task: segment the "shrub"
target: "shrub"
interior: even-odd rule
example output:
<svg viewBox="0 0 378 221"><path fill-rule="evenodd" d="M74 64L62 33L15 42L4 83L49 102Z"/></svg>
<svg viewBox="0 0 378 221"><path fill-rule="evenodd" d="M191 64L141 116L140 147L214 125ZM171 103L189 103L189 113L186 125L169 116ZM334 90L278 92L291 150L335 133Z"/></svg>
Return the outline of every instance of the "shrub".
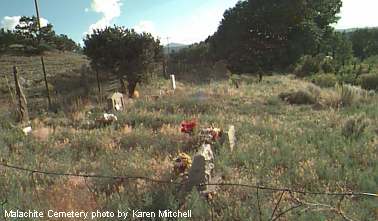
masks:
<svg viewBox="0 0 378 221"><path fill-rule="evenodd" d="M266 103L267 105L276 106L280 104L280 102L283 102L276 96L270 96L272 97L268 97Z"/></svg>
<svg viewBox="0 0 378 221"><path fill-rule="evenodd" d="M321 95L322 89L318 87L319 86L313 84L309 84L307 87L307 89L317 100Z"/></svg>
<svg viewBox="0 0 378 221"><path fill-rule="evenodd" d="M366 120L365 116L361 115L359 116L353 116L347 119L342 129L342 135L348 138L357 138L361 137L361 136L368 125L368 121Z"/></svg>
<svg viewBox="0 0 378 221"><path fill-rule="evenodd" d="M305 104L315 104L316 102L316 97L307 90L298 90L300 91L285 92L280 94L279 96L282 100L286 101L291 104L300 104L298 105Z"/></svg>
<svg viewBox="0 0 378 221"><path fill-rule="evenodd" d="M39 53L42 53L46 51L50 51L54 50L54 47L53 46L46 43L41 43L38 47L37 49Z"/></svg>
<svg viewBox="0 0 378 221"><path fill-rule="evenodd" d="M361 87L367 90L378 90L378 74L364 74L360 76L360 81Z"/></svg>
<svg viewBox="0 0 378 221"><path fill-rule="evenodd" d="M334 87L337 82L338 81L336 76L333 74L319 74L312 77L312 82L321 87Z"/></svg>
<svg viewBox="0 0 378 221"><path fill-rule="evenodd" d="M359 96L358 89L352 85L344 84L341 85L337 84L336 86L336 90L340 96L340 104L343 106L350 106L359 100Z"/></svg>
<svg viewBox="0 0 378 221"><path fill-rule="evenodd" d="M335 66L333 60L333 59L327 57L325 58L324 58L322 62L321 67L325 74L326 73L331 73L335 72Z"/></svg>
<svg viewBox="0 0 378 221"><path fill-rule="evenodd" d="M241 76L239 75L233 74L231 75L230 75L229 79L230 85L236 88L239 88L241 81Z"/></svg>
<svg viewBox="0 0 378 221"><path fill-rule="evenodd" d="M255 77L259 75L257 73L256 75L256 76L255 76L247 75L241 75L240 77L240 81L247 85L250 85L258 81L258 79L255 79L257 78Z"/></svg>
<svg viewBox="0 0 378 221"><path fill-rule="evenodd" d="M364 99L366 94L367 94L365 90L361 89L360 87L354 86L347 84L343 84L341 85L337 84L335 88L340 97L340 104L343 106L352 106L352 105L357 103Z"/></svg>
<svg viewBox="0 0 378 221"><path fill-rule="evenodd" d="M41 54L41 51L36 48L32 46L26 46L24 50L24 53L27 55L37 55Z"/></svg>
<svg viewBox="0 0 378 221"><path fill-rule="evenodd" d="M306 55L302 57L301 57L295 68L294 72L296 76L301 77L310 76L308 75L314 74L320 72L321 68L320 64L320 60L318 56L317 57L309 56L311 55Z"/></svg>
<svg viewBox="0 0 378 221"><path fill-rule="evenodd" d="M339 74L335 77L337 77L337 81L341 84L350 84L355 85L357 84L356 79L356 74L354 73L341 73L343 74Z"/></svg>
<svg viewBox="0 0 378 221"><path fill-rule="evenodd" d="M370 101L372 96L376 93L372 93L361 88L360 87L347 84L336 84L335 88L322 90L321 97L319 100L319 104L330 107L338 108L342 106L347 107L347 106L351 106L365 102Z"/></svg>
<svg viewBox="0 0 378 221"><path fill-rule="evenodd" d="M368 64L369 65L378 65L378 55L373 55L375 56L371 56L366 59L365 59L364 63Z"/></svg>

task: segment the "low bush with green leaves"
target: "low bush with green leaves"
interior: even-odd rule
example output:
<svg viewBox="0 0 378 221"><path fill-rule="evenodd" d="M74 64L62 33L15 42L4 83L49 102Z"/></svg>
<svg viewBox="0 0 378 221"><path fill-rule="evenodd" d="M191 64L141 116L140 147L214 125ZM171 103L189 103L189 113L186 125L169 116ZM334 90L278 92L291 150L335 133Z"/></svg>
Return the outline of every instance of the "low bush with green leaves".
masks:
<svg viewBox="0 0 378 221"><path fill-rule="evenodd" d="M365 63L372 66L378 66L378 55L373 55L375 56L371 56L365 59L364 62Z"/></svg>
<svg viewBox="0 0 378 221"><path fill-rule="evenodd" d="M240 75L235 74L231 74L229 78L229 81L230 85L236 88L239 88L240 85L242 80Z"/></svg>
<svg viewBox="0 0 378 221"><path fill-rule="evenodd" d="M296 104L300 105L309 104L315 104L316 102L316 97L311 93L307 90L299 90L297 91L286 92L279 94L279 96L280 98L285 101L291 104Z"/></svg>
<svg viewBox="0 0 378 221"><path fill-rule="evenodd" d="M338 77L334 74L317 74L313 76L312 75L311 79L313 83L321 87L334 87L338 81L337 78Z"/></svg>
<svg viewBox="0 0 378 221"><path fill-rule="evenodd" d="M321 64L321 69L322 69L324 73L334 73L335 71L335 63L332 57L326 56L323 60Z"/></svg>
<svg viewBox="0 0 378 221"><path fill-rule="evenodd" d="M374 73L375 74L371 73L373 74L364 74L360 76L360 81L361 87L367 90L373 90L378 91L378 74Z"/></svg>
<svg viewBox="0 0 378 221"><path fill-rule="evenodd" d="M302 57L301 57L295 68L294 72L296 76L300 77L304 77L309 76L313 74L317 73L321 71L321 59L317 56L318 57L309 56L311 55L306 55Z"/></svg>
<svg viewBox="0 0 378 221"><path fill-rule="evenodd" d="M320 73L327 73L325 74L335 73L337 67L336 63L332 57L323 55L324 54L320 54L316 56L306 55L300 58L295 67L294 72L296 76L301 77L305 77Z"/></svg>

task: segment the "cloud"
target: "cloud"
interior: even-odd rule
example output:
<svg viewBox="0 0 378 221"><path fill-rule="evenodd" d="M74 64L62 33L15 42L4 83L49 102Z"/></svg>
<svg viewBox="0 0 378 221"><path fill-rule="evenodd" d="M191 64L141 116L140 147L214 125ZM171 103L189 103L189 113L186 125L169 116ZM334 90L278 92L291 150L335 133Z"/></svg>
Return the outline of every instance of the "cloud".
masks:
<svg viewBox="0 0 378 221"><path fill-rule="evenodd" d="M40 23L41 27L43 27L48 26L46 25L50 22L48 20L42 17L40 19Z"/></svg>
<svg viewBox="0 0 378 221"><path fill-rule="evenodd" d="M14 30L17 25L19 24L19 19L20 21L21 16L6 16L2 19L1 24L1 28L4 28L6 30ZM41 17L40 20L41 27L45 27L50 22L46 19Z"/></svg>
<svg viewBox="0 0 378 221"><path fill-rule="evenodd" d="M21 16L6 16L2 19L1 24L1 28L4 28L6 30L14 30L17 24L19 24L19 19L20 21Z"/></svg>
<svg viewBox="0 0 378 221"><path fill-rule="evenodd" d="M224 14L225 8L223 7L216 7L212 8L203 8L196 11L193 14L190 18L177 25L173 28L171 30L167 35L170 39L170 42L175 42L187 44L190 44L195 42L199 42L205 40L208 36L213 34L217 29L220 22L223 17L223 12ZM168 42L164 42L165 44Z"/></svg>
<svg viewBox="0 0 378 221"><path fill-rule="evenodd" d="M189 17L178 18L174 20L168 25L164 27L157 26L153 21L147 20L142 20L132 27L137 33L146 32L151 33L155 37L160 39L162 44L166 45L169 40L169 43L175 42L176 43L193 44L191 43L199 42L205 40L208 36L213 34L216 30L223 16L225 9L229 8L235 5L238 0L226 0L228 1L223 1L219 4L204 4L200 7L193 11Z"/></svg>
<svg viewBox="0 0 378 221"><path fill-rule="evenodd" d="M122 5L121 0L92 0L91 5L91 10L97 13L98 13L102 14L102 18L101 18L95 23L90 25L88 32L89 33L93 32L93 29L104 29L105 27L110 25L113 20L121 15L121 7Z"/></svg>
<svg viewBox="0 0 378 221"><path fill-rule="evenodd" d="M209 4L204 3L201 7L193 11L189 17L185 17L185 19L180 19L176 21L168 30L161 34L163 44L167 44L167 37L169 37L169 42L189 44L206 40L208 36L213 34L217 29L223 17L224 11L229 8L234 6L238 0L226 0L217 2L217 4L207 3Z"/></svg>
<svg viewBox="0 0 378 221"><path fill-rule="evenodd" d="M155 36L156 38L157 34L154 23L151 21L143 20L138 23L138 24L133 27L134 30L139 33L145 32L150 33L154 36Z"/></svg>
<svg viewBox="0 0 378 221"><path fill-rule="evenodd" d="M341 18L335 26L337 28L341 29L361 27L378 27L378 13L375 12L378 7L378 0L358 0L360 1L352 0L343 0L343 5L341 11L339 15Z"/></svg>

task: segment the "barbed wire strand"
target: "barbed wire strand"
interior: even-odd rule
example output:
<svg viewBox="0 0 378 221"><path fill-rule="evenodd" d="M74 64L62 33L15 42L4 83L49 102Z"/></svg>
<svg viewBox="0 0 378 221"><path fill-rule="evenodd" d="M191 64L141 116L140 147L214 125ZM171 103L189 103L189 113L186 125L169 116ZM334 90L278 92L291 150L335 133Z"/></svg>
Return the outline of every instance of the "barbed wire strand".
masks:
<svg viewBox="0 0 378 221"><path fill-rule="evenodd" d="M149 182L170 184L181 185L183 183L176 182L169 180L161 180L148 177L144 176L116 176L96 174L85 174L63 173L30 169L18 166L6 164L7 163L0 163L0 166L11 169L28 172L35 174L35 173L40 174L52 176L64 176L79 177L88 178L111 179L136 180L144 180ZM310 191L298 190L287 188L270 187L266 186L258 185L247 184L237 183L205 183L200 186L234 186L239 187L250 188L260 190L267 190L277 192L285 192L301 194L306 195L318 195L341 196L355 196L374 197L378 197L378 194L371 193L365 192L332 192Z"/></svg>

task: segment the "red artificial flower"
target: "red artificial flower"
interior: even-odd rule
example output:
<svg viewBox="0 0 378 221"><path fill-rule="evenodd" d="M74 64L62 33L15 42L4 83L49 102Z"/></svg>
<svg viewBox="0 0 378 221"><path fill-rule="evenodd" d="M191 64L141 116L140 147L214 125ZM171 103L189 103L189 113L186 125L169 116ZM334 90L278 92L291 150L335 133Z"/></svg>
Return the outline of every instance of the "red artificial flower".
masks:
<svg viewBox="0 0 378 221"><path fill-rule="evenodd" d="M190 120L184 120L181 124L181 132L184 133L192 133L197 124L196 120L194 119Z"/></svg>
<svg viewBox="0 0 378 221"><path fill-rule="evenodd" d="M214 141L220 138L221 134L221 131L216 130L212 130L211 132L212 138Z"/></svg>
<svg viewBox="0 0 378 221"><path fill-rule="evenodd" d="M206 136L213 141L215 141L219 139L222 135L222 130L218 128L215 128L211 126L211 127L206 128L202 130L202 134L205 136Z"/></svg>

